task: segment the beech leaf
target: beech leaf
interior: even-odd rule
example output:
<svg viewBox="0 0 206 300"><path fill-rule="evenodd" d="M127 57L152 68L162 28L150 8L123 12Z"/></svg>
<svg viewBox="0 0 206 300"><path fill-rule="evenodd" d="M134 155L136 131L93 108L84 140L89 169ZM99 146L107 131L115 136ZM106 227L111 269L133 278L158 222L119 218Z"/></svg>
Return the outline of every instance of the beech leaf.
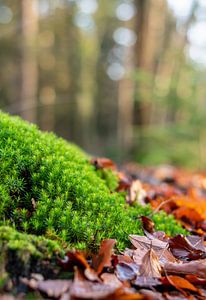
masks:
<svg viewBox="0 0 206 300"><path fill-rule="evenodd" d="M140 276L147 277L161 277L161 266L159 262L158 256L156 254L153 249L150 249L145 255L142 260L142 264L139 271Z"/></svg>

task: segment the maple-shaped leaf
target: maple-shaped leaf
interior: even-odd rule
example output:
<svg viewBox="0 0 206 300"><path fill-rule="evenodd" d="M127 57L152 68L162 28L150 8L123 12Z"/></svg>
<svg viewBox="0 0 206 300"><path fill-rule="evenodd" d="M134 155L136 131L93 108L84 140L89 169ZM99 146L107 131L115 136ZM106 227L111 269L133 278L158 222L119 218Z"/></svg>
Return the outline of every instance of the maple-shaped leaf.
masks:
<svg viewBox="0 0 206 300"><path fill-rule="evenodd" d="M155 251L151 248L144 256L142 260L142 263L140 267L139 272L140 276L147 277L161 277L161 270L162 272L161 266L159 262L158 256L156 255Z"/></svg>
<svg viewBox="0 0 206 300"><path fill-rule="evenodd" d="M111 265L111 261L112 251L114 246L116 242L114 239L108 239L102 241L98 254L99 255L94 256L92 260L92 265L95 271L99 274L101 273L104 267L110 267Z"/></svg>
<svg viewBox="0 0 206 300"><path fill-rule="evenodd" d="M182 235L178 235L174 237L169 239L169 247L173 255L179 259L186 260L193 260L206 258L206 253L205 249L199 242L197 245L193 245L190 241L189 238L185 237Z"/></svg>

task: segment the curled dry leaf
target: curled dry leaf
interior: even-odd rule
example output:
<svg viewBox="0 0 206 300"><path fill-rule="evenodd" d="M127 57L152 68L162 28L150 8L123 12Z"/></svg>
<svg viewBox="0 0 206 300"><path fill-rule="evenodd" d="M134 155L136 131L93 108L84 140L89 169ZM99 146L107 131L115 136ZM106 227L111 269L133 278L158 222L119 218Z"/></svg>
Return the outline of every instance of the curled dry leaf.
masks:
<svg viewBox="0 0 206 300"><path fill-rule="evenodd" d="M193 245L188 238L181 235L178 235L174 237L169 239L169 247L173 255L179 259L184 260L191 260L202 259L206 258L206 254L205 247L203 251L202 244L201 246L199 242L197 245Z"/></svg>
<svg viewBox="0 0 206 300"><path fill-rule="evenodd" d="M142 263L140 267L139 272L140 276L147 277L161 277L161 273L162 269L160 264L159 261L158 257L153 249L150 249L145 255L142 260Z"/></svg>
<svg viewBox="0 0 206 300"><path fill-rule="evenodd" d="M97 256L94 256L92 260L92 265L95 271L99 274L101 273L104 267L110 267L111 265L111 261L112 251L114 246L116 242L114 239L106 239L108 240L103 240L102 242Z"/></svg>
<svg viewBox="0 0 206 300"><path fill-rule="evenodd" d="M198 276L198 277L206 279L206 259L202 259L204 260L197 260L184 263L166 263L164 266L164 268L167 273L178 274L192 274Z"/></svg>
<svg viewBox="0 0 206 300"><path fill-rule="evenodd" d="M66 257L62 260L59 261L60 266L65 270L67 270L72 271L75 265L83 269L90 268L90 267L86 259L83 255L83 254L77 251L69 251L68 253L67 251Z"/></svg>
<svg viewBox="0 0 206 300"><path fill-rule="evenodd" d="M153 234L154 232L155 225L153 221L149 218L145 216L142 216L141 218L142 224L144 231L149 232L147 233Z"/></svg>

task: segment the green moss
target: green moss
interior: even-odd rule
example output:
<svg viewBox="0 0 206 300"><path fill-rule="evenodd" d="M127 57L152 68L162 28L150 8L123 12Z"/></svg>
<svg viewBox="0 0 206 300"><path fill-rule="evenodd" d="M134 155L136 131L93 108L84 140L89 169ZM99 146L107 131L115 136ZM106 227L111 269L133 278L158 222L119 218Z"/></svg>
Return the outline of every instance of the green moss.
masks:
<svg viewBox="0 0 206 300"><path fill-rule="evenodd" d="M31 125L17 117L12 117L0 112L0 223L14 226L17 230L37 235L53 236L78 248L95 247L105 238L117 238L120 248L124 248L128 243L128 235L142 233L138 217L142 215L147 215L151 212L149 207L144 208L139 206L130 207L125 204L124 196L110 191L115 189L116 183L113 175L106 173L106 183L96 172L95 168L90 165L88 156L77 147L50 133L41 133L36 126ZM175 223L173 219L169 218L164 214L158 214L158 225L163 224L167 233L174 232L178 233L182 232L181 227ZM13 240L13 246L19 247Z"/></svg>
<svg viewBox="0 0 206 300"><path fill-rule="evenodd" d="M57 254L60 256L64 253L62 249L59 244L55 241L53 241L41 236L39 237L37 236L19 232L13 228L8 226L0 226L0 249L6 249L11 251L15 251L19 257L25 260L30 256L44 259L48 259Z"/></svg>
<svg viewBox="0 0 206 300"><path fill-rule="evenodd" d="M106 185L109 189L109 190L113 192L117 189L118 185L118 178L117 176L112 170L108 169L97 169L96 172L99 177L104 180L104 181Z"/></svg>

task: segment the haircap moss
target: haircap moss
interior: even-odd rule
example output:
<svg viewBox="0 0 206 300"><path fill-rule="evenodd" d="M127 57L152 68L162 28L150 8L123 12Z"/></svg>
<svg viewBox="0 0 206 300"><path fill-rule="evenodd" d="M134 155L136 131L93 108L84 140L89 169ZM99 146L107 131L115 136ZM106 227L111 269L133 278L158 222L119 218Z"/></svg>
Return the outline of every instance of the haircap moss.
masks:
<svg viewBox="0 0 206 300"><path fill-rule="evenodd" d="M43 133L34 125L29 124L18 117L12 117L0 111L0 224L4 225L13 226L18 230L29 234L42 235L47 237L54 236L77 248L86 248L96 247L103 238L116 238L120 249L128 245L128 234L141 234L141 228L138 216L147 215L151 212L150 206L142 207L138 205L131 207L126 204L123 196L110 190L108 186L115 187L114 176L101 176L89 162L90 157L76 146L56 136L52 133ZM157 227L170 234L185 232L171 216L167 217L165 213L160 213L154 216Z"/></svg>

